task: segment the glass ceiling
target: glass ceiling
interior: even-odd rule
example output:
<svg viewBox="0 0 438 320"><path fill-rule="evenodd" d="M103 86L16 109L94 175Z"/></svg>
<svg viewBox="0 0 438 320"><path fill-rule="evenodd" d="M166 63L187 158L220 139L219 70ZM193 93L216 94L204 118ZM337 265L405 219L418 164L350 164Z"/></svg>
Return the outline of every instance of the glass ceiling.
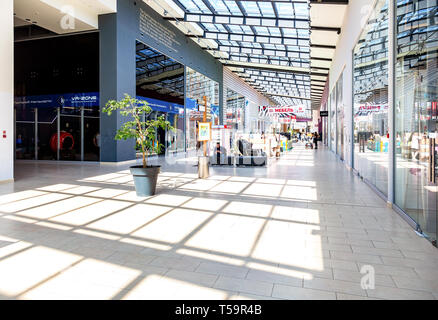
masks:
<svg viewBox="0 0 438 320"><path fill-rule="evenodd" d="M310 106L310 0L174 0L172 1L184 11L184 18L178 20L195 23L203 30L203 35L199 38L208 39L217 43L217 47L207 49L218 58L220 53L222 63L227 63L231 61L244 70L238 74L279 104L293 105L297 104ZM263 75L263 70L251 68L251 64L262 64L280 66L284 66L284 72L272 72L268 75Z"/></svg>

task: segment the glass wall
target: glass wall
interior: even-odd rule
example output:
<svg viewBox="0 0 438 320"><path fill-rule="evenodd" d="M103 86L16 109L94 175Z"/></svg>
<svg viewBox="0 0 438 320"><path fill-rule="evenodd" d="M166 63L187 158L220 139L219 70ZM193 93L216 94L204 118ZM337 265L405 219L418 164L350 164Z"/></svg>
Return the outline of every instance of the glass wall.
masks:
<svg viewBox="0 0 438 320"><path fill-rule="evenodd" d="M184 151L184 121L185 117L184 110L184 65L155 49L150 47L140 41L136 41L136 93L138 99L147 101L152 109L151 114L147 115L146 119L155 119L160 116L164 116L176 130L172 131L165 131L160 128L157 129L155 143L160 143L163 147L161 153L169 152L173 153L177 152Z"/></svg>
<svg viewBox="0 0 438 320"><path fill-rule="evenodd" d="M353 73L354 79L353 83L354 97L353 115L354 145L354 167L362 177L372 184L386 196L388 189L388 145L389 141L388 126L388 37L388 13L387 0L378 0L354 50L353 61Z"/></svg>
<svg viewBox="0 0 438 320"><path fill-rule="evenodd" d="M40 108L36 109L38 113L37 132L37 137L36 137L38 145L37 154L37 160L58 160L58 147L57 143L58 139L58 108L54 107L49 107L45 108Z"/></svg>
<svg viewBox="0 0 438 320"><path fill-rule="evenodd" d="M397 1L397 45L395 119L396 141L395 203L416 221L423 232L432 240L436 240L437 232L437 204L438 200L437 173L437 152L438 144L437 121L438 82L437 53L438 48L437 19L437 1L413 0L409 1Z"/></svg>
<svg viewBox="0 0 438 320"><path fill-rule="evenodd" d="M199 111L199 105L204 103L204 97L206 97L208 106L207 111L207 122L212 122L212 125L219 125L219 84L202 74L192 69L187 67L186 72L186 135L187 151L200 149L200 143L197 142L197 122L203 121L203 112Z"/></svg>
<svg viewBox="0 0 438 320"><path fill-rule="evenodd" d="M99 108L83 108L84 136L84 143L83 147L84 151L84 161L98 161L100 157L100 134L99 130L100 126L100 115Z"/></svg>
<svg viewBox="0 0 438 320"><path fill-rule="evenodd" d="M329 112L330 132L330 149L334 151L336 150L335 143L336 122L336 86L332 91L330 95L329 104Z"/></svg>
<svg viewBox="0 0 438 320"><path fill-rule="evenodd" d="M342 73L336 84L336 124L337 122L336 129L336 151L342 161L344 158L344 113L343 90L343 75Z"/></svg>
<svg viewBox="0 0 438 320"><path fill-rule="evenodd" d="M243 131L245 127L245 97L232 90L227 87L226 109L225 118L224 124L231 126L233 130L239 131Z"/></svg>
<svg viewBox="0 0 438 320"><path fill-rule="evenodd" d="M16 104L16 159L46 160L93 161L99 161L100 157L100 137L99 130L100 126L99 115L99 107L75 107L71 106L55 107L46 106L44 107L30 107L29 104L25 105ZM60 143L58 147L58 135Z"/></svg>
<svg viewBox="0 0 438 320"><path fill-rule="evenodd" d="M60 109L60 160L64 160L79 161L81 160L81 109L72 107L64 107Z"/></svg>
<svg viewBox="0 0 438 320"><path fill-rule="evenodd" d="M16 118L16 140L15 144L16 148L16 159L35 159L35 128L36 124L35 119L36 116L34 108L27 108L23 106L18 106L16 109L15 120Z"/></svg>

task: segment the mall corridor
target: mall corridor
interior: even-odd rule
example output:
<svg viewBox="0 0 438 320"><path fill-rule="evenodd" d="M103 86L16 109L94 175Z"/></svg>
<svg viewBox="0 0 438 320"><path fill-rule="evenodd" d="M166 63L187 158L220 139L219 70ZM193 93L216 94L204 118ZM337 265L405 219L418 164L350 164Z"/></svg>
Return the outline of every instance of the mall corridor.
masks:
<svg viewBox="0 0 438 320"><path fill-rule="evenodd" d="M278 160L271 160L266 168L211 167L210 179L198 180L196 164L189 159L180 159L171 164L163 163L157 195L145 198L136 197L128 165L69 164L49 164L42 162L16 162L16 183L0 185L0 299L363 299L438 299L438 251L426 240L418 236L412 228L364 183L350 171L328 149L310 150L297 146ZM363 266L375 270L375 288L364 290L361 286Z"/></svg>

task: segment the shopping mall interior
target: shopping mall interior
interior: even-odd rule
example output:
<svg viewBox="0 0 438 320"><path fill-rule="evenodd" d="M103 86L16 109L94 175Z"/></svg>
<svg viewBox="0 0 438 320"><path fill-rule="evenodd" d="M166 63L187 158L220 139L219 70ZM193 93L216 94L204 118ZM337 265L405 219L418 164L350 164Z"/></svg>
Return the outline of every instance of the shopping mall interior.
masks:
<svg viewBox="0 0 438 320"><path fill-rule="evenodd" d="M438 300L438 0L6 0L0 0L0 218L0 300Z"/></svg>

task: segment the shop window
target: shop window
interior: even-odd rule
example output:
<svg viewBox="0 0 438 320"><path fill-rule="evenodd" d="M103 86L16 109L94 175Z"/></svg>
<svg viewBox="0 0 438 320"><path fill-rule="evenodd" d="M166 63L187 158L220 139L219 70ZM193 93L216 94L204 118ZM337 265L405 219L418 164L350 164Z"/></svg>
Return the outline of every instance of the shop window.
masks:
<svg viewBox="0 0 438 320"><path fill-rule="evenodd" d="M388 17L387 0L378 0L354 50L353 65L353 81L354 99L353 114L354 120L353 124L354 134L354 167L362 177L377 188L382 194L387 195L388 185L388 148L389 144L388 121L388 47L387 43L388 33Z"/></svg>
<svg viewBox="0 0 438 320"><path fill-rule="evenodd" d="M418 225L420 230L432 241L436 242L438 218L437 153L438 149L437 112L438 90L438 64L437 51L438 35L436 27L436 16L438 8L435 1L424 1L412 0L410 5L405 5L404 1L397 1L397 50L396 73L395 124L396 138L395 201L396 205L409 215Z"/></svg>

